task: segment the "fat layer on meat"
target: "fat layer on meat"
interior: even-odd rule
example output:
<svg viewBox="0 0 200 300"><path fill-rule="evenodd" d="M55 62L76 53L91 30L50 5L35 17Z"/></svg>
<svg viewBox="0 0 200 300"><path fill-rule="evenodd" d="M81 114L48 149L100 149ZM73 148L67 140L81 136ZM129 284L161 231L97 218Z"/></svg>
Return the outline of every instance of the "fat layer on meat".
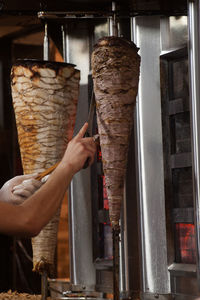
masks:
<svg viewBox="0 0 200 300"><path fill-rule="evenodd" d="M11 72L12 96L18 134L18 138L24 174L39 173L50 167L61 159L66 148L68 141L72 138L76 115L79 87L80 71L75 69L73 65L60 63L51 63L32 61L22 61L13 65ZM33 256L33 269L40 272L45 269L51 272L54 261L54 257L57 239L57 232L60 208L52 219L44 228L37 237L32 238Z"/></svg>

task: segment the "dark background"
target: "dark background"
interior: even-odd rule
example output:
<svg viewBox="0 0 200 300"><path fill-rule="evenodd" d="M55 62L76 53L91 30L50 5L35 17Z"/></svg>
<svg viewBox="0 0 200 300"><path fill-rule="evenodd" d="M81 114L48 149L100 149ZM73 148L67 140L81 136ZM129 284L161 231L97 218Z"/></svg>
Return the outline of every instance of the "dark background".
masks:
<svg viewBox="0 0 200 300"><path fill-rule="evenodd" d="M83 10L94 10L94 6L96 10L110 10L112 1L108 0L71 0L65 1L59 0L55 1L49 0L36 1L32 0L28 1L22 0L8 0L4 1L0 1L0 7L3 12L27 12L31 13L40 11L41 10L59 11L60 10L74 10L78 11ZM177 1L169 0L121 0L116 1L118 9L128 11L134 12L141 11L150 11L170 13L175 13L186 12L187 4L187 0L175 0Z"/></svg>

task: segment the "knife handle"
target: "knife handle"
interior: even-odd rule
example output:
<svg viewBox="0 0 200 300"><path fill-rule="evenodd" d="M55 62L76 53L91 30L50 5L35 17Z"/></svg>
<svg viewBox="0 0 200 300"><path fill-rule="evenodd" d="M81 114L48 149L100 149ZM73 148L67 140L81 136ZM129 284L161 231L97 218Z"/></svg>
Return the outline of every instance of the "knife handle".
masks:
<svg viewBox="0 0 200 300"><path fill-rule="evenodd" d="M83 169L86 169L89 165L89 157L88 157L85 162L83 166ZM88 132L87 130L84 136L84 139L86 137L90 137L90 134Z"/></svg>
<svg viewBox="0 0 200 300"><path fill-rule="evenodd" d="M58 166L59 162L58 162L52 166L44 171L38 174L36 178L36 180L40 180L44 177L49 174Z"/></svg>

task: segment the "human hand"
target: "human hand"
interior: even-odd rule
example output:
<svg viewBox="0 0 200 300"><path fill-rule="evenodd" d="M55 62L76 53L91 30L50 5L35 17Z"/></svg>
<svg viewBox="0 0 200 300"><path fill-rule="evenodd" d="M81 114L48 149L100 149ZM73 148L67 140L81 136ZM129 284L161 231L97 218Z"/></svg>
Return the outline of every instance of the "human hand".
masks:
<svg viewBox="0 0 200 300"><path fill-rule="evenodd" d="M94 141L93 137L84 137L86 131L88 127L88 123L85 123L76 136L70 141L68 145L61 163L65 165L69 165L70 168L73 174L74 174L83 168L85 162L86 162L87 158L89 158L89 166L93 163L96 150L96 144Z"/></svg>
<svg viewBox="0 0 200 300"><path fill-rule="evenodd" d="M8 202L12 204L17 205L22 203L29 197L38 189L39 189L42 184L43 183L39 181L34 178L38 175L29 174L31 175L25 175L17 176L6 182L0 190L0 201Z"/></svg>

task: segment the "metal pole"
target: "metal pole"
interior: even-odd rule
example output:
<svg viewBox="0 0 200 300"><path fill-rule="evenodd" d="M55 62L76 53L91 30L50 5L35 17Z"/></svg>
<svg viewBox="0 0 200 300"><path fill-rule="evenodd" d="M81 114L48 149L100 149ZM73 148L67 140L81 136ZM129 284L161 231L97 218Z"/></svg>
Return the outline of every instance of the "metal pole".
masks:
<svg viewBox="0 0 200 300"><path fill-rule="evenodd" d="M113 20L112 25L113 29L112 27L113 36L118 36L118 26L116 18L116 3L114 0L112 3Z"/></svg>
<svg viewBox="0 0 200 300"><path fill-rule="evenodd" d="M47 272L44 271L41 275L41 300L46 300L48 296L48 279Z"/></svg>
<svg viewBox="0 0 200 300"><path fill-rule="evenodd" d="M121 208L121 212L120 223L119 223L121 230L120 229L119 242L119 286L120 294L124 296L127 291L127 280L128 272L126 272L126 268L127 252L125 252L125 251L127 247L127 242L125 230L126 228L126 223L125 225L126 220L125 215L126 217L126 195L124 191L124 199L123 204Z"/></svg>
<svg viewBox="0 0 200 300"><path fill-rule="evenodd" d="M43 272L41 275L41 300L46 300L48 295L48 277L46 272ZM43 46L43 60L49 60L49 43L48 30L48 26L46 22L45 25L44 37Z"/></svg>
<svg viewBox="0 0 200 300"><path fill-rule="evenodd" d="M200 30L199 22L200 18L200 0L193 1L189 0L188 3L188 18L189 40L189 65L190 87L190 105L191 107L190 112L191 118L192 140L192 147L193 169L193 188L194 210L195 214L194 216L196 232L196 243L197 271L198 283L200 278L200 221ZM200 289L200 283L199 286Z"/></svg>
<svg viewBox="0 0 200 300"><path fill-rule="evenodd" d="M48 30L48 26L46 22L45 25L45 31L44 35L43 50L43 59L45 60L49 60L49 43Z"/></svg>
<svg viewBox="0 0 200 300"><path fill-rule="evenodd" d="M118 225L114 226L113 226L112 230L113 244L113 299L116 300L120 300L119 280L119 272L120 274L119 267L119 244L120 226Z"/></svg>
<svg viewBox="0 0 200 300"><path fill-rule="evenodd" d="M160 44L160 16L142 16L131 19L132 28L131 32L132 36L131 38L140 49L141 62L140 73L140 81L135 113L135 135L137 176L139 228L140 242L141 283L142 299L153 299L155 294L164 295L168 298L170 291L170 278L168 270L167 253L166 224L164 181L163 156L163 140L162 131L161 108L160 79L160 55L161 51Z"/></svg>
<svg viewBox="0 0 200 300"><path fill-rule="evenodd" d="M62 25L61 28L62 32L62 36L63 52L63 58L64 62L68 62L67 55L67 43L66 38L67 40L67 35L66 26L68 25Z"/></svg>
<svg viewBox="0 0 200 300"><path fill-rule="evenodd" d="M109 17L108 20L108 35L111 36L113 35L113 31L112 22L112 17Z"/></svg>
<svg viewBox="0 0 200 300"><path fill-rule="evenodd" d="M120 248L119 244L120 234L120 225L118 224L112 227L113 249L113 299L115 300L119 300L120 298L120 285L119 281L120 277ZM109 19L109 35L112 36L118 36L118 26L116 18L116 5L115 1L112 1L112 10L113 14L112 18Z"/></svg>
<svg viewBox="0 0 200 300"><path fill-rule="evenodd" d="M108 20L109 24L108 22L109 30L109 36L118 36L118 29L119 29L117 20L116 15L116 2L114 1L112 1L112 10L113 14L111 18L110 16Z"/></svg>

